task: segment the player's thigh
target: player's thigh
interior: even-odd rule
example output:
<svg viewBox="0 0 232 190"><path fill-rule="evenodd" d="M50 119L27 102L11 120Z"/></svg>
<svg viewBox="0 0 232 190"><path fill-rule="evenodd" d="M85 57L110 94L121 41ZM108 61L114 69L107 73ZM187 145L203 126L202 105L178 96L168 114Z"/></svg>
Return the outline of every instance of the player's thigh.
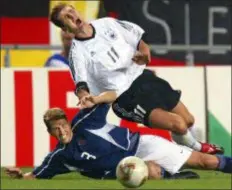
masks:
<svg viewBox="0 0 232 190"><path fill-rule="evenodd" d="M169 112L165 110L158 108L157 109L153 109L148 117L148 120L149 126L156 128L158 128L168 130L181 134L185 134L187 130L187 126L185 122L182 117L174 113Z"/></svg>
<svg viewBox="0 0 232 190"><path fill-rule="evenodd" d="M194 124L194 117L189 111L185 105L180 101L178 103L171 111L172 112L176 114L177 114L183 118L186 123L187 126L190 127Z"/></svg>
<svg viewBox="0 0 232 190"><path fill-rule="evenodd" d="M162 167L167 171L172 174L176 173L183 166L190 156L192 152L192 150L186 147L182 146L180 146L174 143L160 137L151 135L141 135L140 140L137 152L136 151L136 156L144 160L145 161L149 161L153 160L156 163Z"/></svg>
<svg viewBox="0 0 232 190"><path fill-rule="evenodd" d="M143 123L145 125L149 125L148 117L149 117L152 111L156 109L160 109L165 110L170 112L176 105L179 101L180 97L180 92L176 90L173 90L169 83L163 79L157 77L150 71L145 70L144 73L133 82L129 89L119 96L113 104L112 107L117 116L127 120L132 121Z"/></svg>
<svg viewBox="0 0 232 190"><path fill-rule="evenodd" d="M180 117L176 114L171 113L171 110L176 107L180 99L181 93L180 91L172 89L171 85L165 80L161 78L157 77L153 77L153 80L150 80L146 89L145 86L140 92L137 99L136 98L137 102L146 112L144 119L145 126L146 125L155 124L162 128L166 129L166 126L170 131L170 125L181 121ZM168 122L159 120L159 118L156 118L156 115L161 115L159 116L164 117L168 120L166 121ZM143 87L142 84L141 87Z"/></svg>
<svg viewBox="0 0 232 190"><path fill-rule="evenodd" d="M193 151L191 155L188 159L185 164L185 167L191 168L202 169L216 169L219 164L219 159L214 155L207 154L195 151Z"/></svg>

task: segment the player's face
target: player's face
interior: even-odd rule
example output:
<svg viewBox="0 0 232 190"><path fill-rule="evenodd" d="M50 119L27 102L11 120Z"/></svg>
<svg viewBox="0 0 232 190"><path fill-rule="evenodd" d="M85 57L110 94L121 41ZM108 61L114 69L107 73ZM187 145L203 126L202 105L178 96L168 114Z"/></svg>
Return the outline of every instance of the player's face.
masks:
<svg viewBox="0 0 232 190"><path fill-rule="evenodd" d="M59 140L61 143L66 144L70 142L72 138L73 133L72 132L70 125L67 120L63 119L58 119L60 120L51 121L51 123L50 134Z"/></svg>
<svg viewBox="0 0 232 190"><path fill-rule="evenodd" d="M75 33L81 31L82 31L83 25L85 24L84 21L81 16L79 12L74 9L74 7L70 6L65 6L61 11L58 18L61 20L65 27L64 30L66 30L70 32Z"/></svg>

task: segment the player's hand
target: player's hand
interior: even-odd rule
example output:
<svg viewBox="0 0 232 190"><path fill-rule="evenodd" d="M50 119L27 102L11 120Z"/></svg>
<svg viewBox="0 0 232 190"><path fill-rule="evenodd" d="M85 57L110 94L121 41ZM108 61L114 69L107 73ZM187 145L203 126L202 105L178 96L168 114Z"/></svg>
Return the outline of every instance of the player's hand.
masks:
<svg viewBox="0 0 232 190"><path fill-rule="evenodd" d="M5 168L5 170L4 170L7 175L12 178L19 179L21 179L23 177L23 173L20 168L8 167L10 168Z"/></svg>
<svg viewBox="0 0 232 190"><path fill-rule="evenodd" d="M82 97L80 100L77 105L79 109L91 108L96 105L96 101L95 97L91 95L87 95L87 96Z"/></svg>
<svg viewBox="0 0 232 190"><path fill-rule="evenodd" d="M148 55L146 55L138 51L137 51L132 59L133 61L139 65L142 65L150 63L149 62L149 60Z"/></svg>

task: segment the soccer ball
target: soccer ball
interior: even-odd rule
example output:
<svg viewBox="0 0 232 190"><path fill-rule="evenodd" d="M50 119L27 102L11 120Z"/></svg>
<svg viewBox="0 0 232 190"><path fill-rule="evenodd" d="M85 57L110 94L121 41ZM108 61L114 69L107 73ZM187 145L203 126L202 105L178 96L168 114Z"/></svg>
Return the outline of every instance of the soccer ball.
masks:
<svg viewBox="0 0 232 190"><path fill-rule="evenodd" d="M139 187L143 184L145 183L145 182L148 178L148 168L144 161L141 159L137 157L133 156L129 156L121 160L117 166L116 170L116 174L117 178L122 185L126 187L133 188Z"/></svg>

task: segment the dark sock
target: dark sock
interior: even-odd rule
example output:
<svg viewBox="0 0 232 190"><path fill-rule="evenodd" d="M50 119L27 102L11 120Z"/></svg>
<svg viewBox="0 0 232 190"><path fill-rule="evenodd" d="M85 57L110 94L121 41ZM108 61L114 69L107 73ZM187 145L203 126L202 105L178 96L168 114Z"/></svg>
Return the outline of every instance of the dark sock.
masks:
<svg viewBox="0 0 232 190"><path fill-rule="evenodd" d="M219 161L218 170L225 173L232 173L232 158L230 157L225 156L221 155L215 155L218 157Z"/></svg>
<svg viewBox="0 0 232 190"><path fill-rule="evenodd" d="M161 167L161 174L162 178L166 178L170 177L170 175L165 169Z"/></svg>

